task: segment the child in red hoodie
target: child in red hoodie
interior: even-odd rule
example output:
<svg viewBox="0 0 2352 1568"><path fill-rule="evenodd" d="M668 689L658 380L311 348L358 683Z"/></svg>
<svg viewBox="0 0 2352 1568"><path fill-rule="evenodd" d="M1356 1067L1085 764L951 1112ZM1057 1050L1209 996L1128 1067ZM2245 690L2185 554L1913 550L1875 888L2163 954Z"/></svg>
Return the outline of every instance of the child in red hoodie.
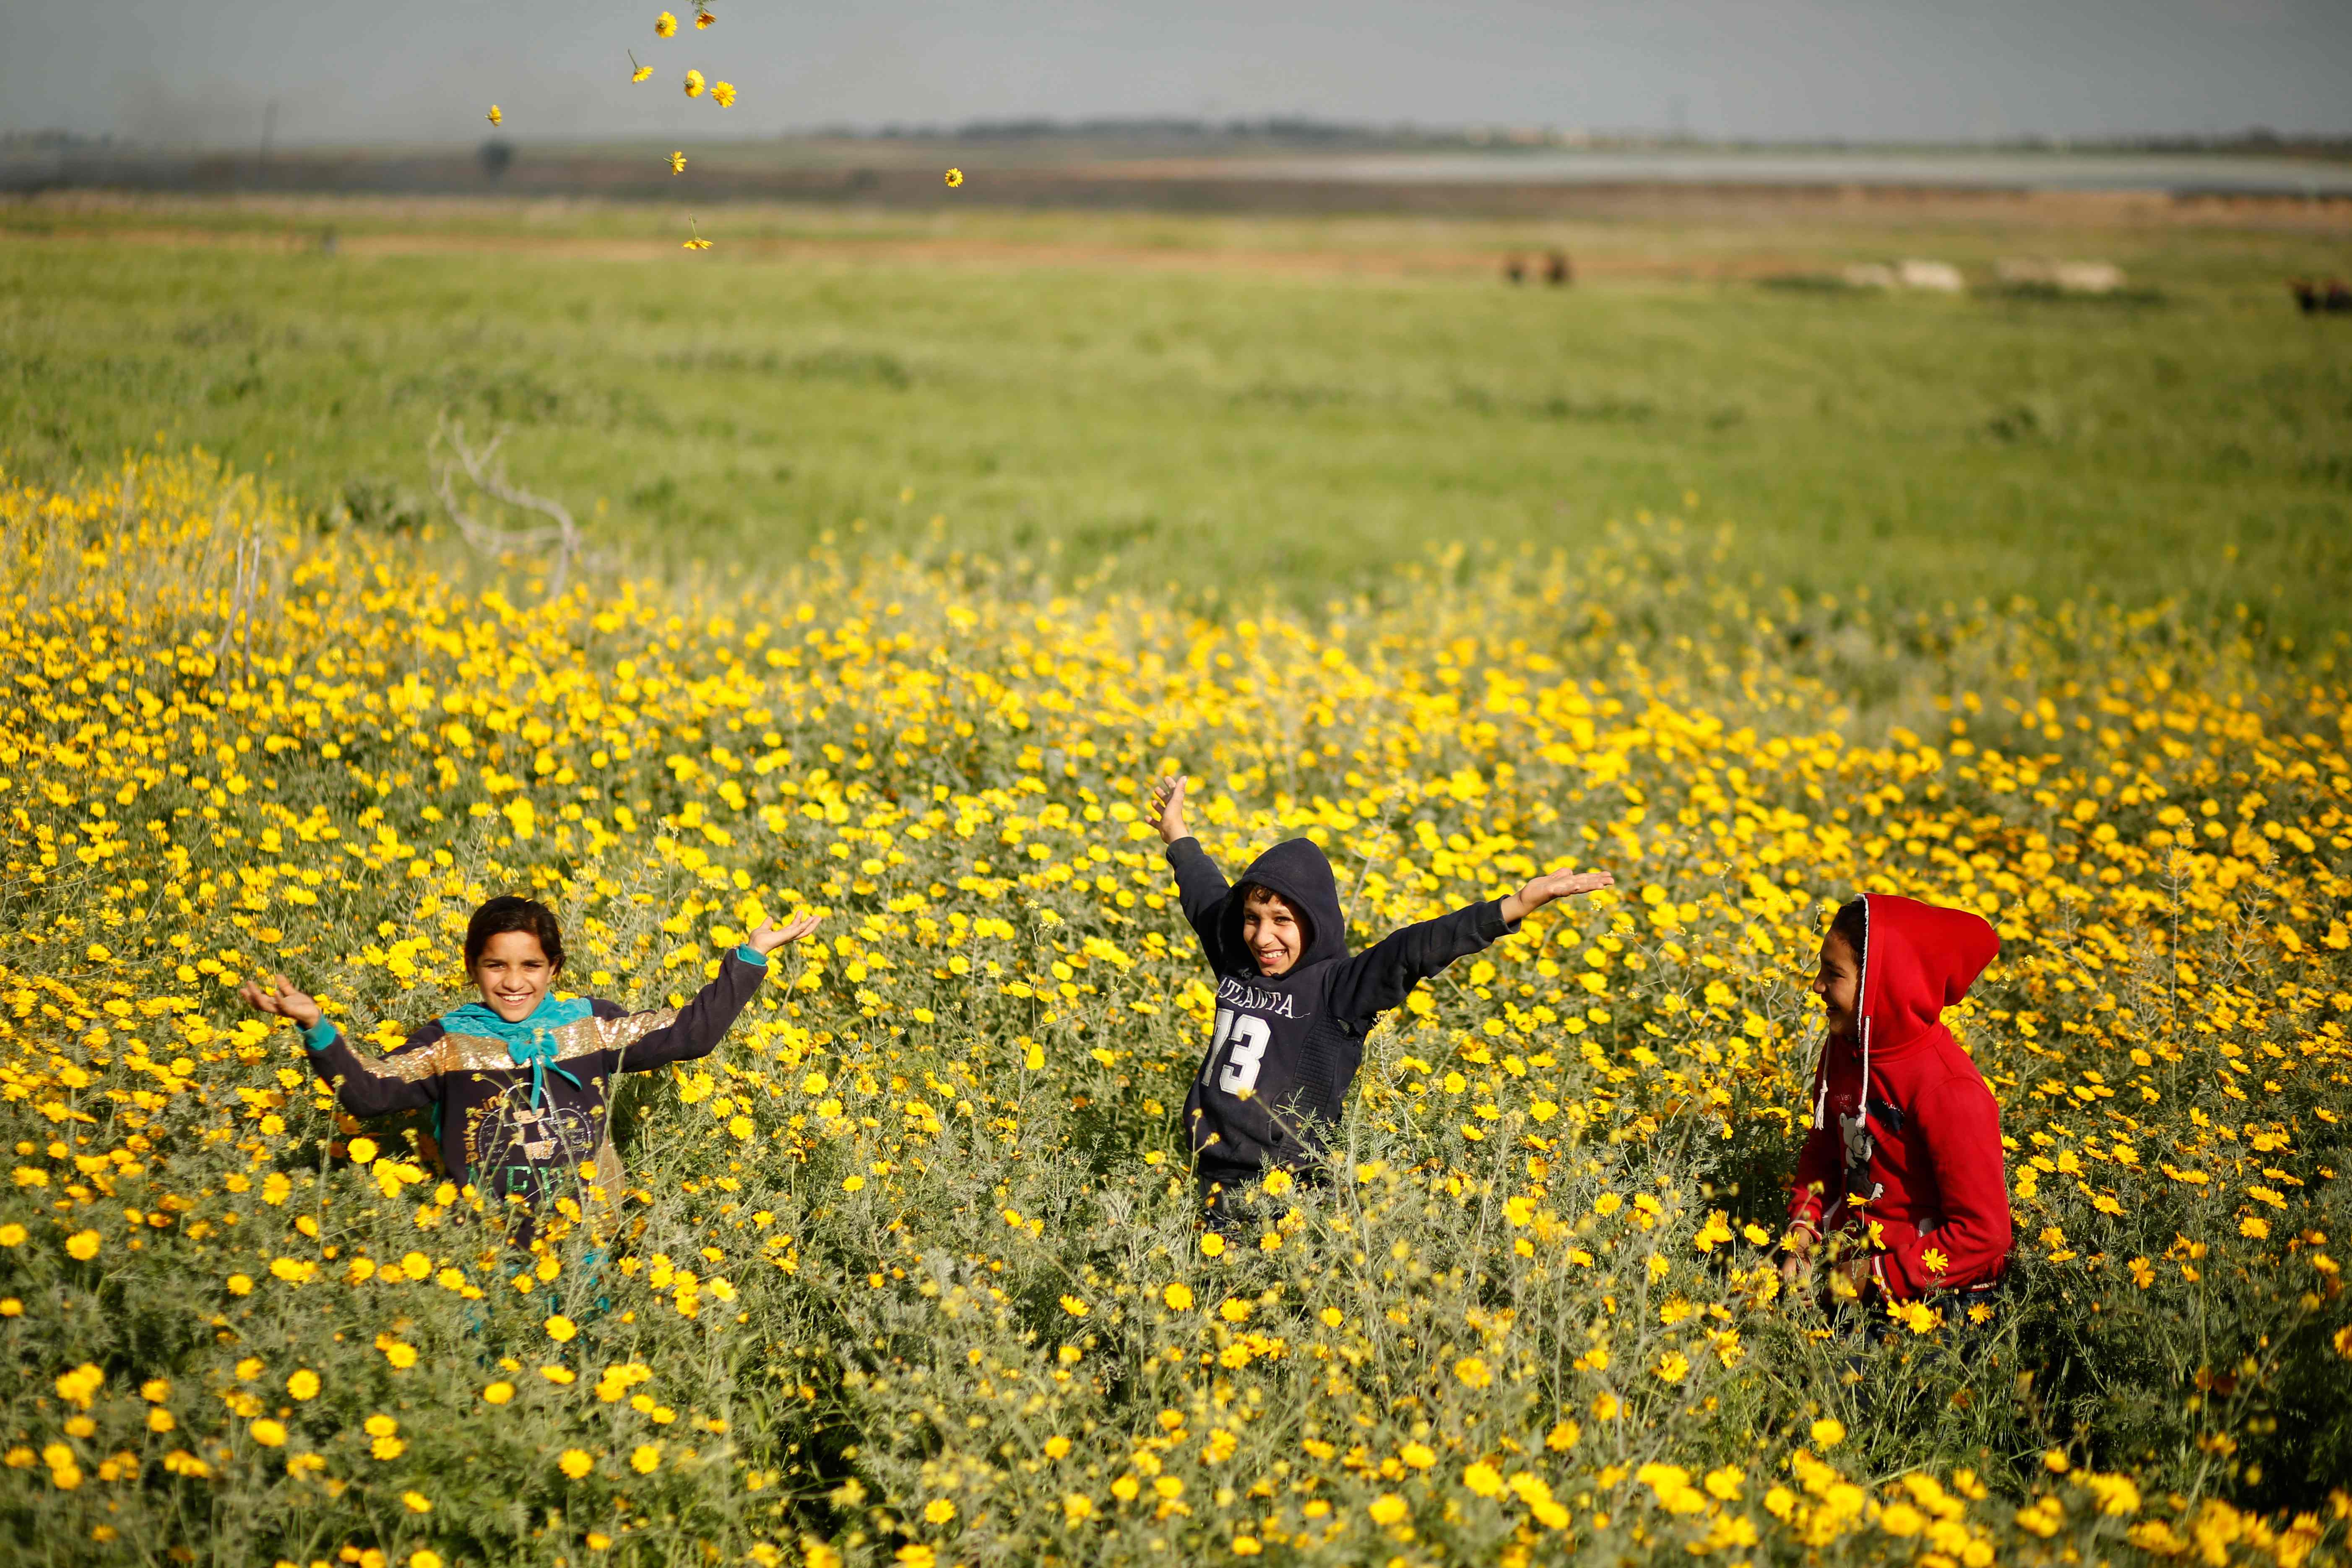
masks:
<svg viewBox="0 0 2352 1568"><path fill-rule="evenodd" d="M1841 1271L1861 1295L1906 1302L1937 1292L1989 1289L2002 1275L2012 1237L1997 1104L1982 1075L1939 1020L1942 1010L1958 1000L2000 949L1995 932L1979 916L1890 895L1866 895L1841 907L1823 942L1812 990L1826 1005L1828 1035L1813 1080L1811 1129L1801 1152L1790 1213L1789 1278L1800 1278L1814 1246L1823 1235L1846 1231L1864 1245Z"/></svg>

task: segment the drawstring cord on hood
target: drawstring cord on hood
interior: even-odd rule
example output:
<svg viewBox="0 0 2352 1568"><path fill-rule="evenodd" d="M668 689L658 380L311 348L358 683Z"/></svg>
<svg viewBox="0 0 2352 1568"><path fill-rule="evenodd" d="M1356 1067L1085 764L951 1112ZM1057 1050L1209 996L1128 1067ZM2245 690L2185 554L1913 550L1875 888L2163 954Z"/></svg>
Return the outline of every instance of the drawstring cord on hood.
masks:
<svg viewBox="0 0 2352 1568"><path fill-rule="evenodd" d="M1869 944L1869 903L1867 894L1862 896L1864 930L1853 1012L1859 1040L1861 1060L1856 1109L1851 1117L1841 1116L1840 1141L1844 1188L1853 1189L1857 1158L1866 1175L1868 1162L1874 1157L1874 1144L1868 1132L1871 1074L1872 1022L1868 1015L1867 978ZM1832 1039L1825 1038L1816 1070L1812 1128L1826 1130Z"/></svg>
<svg viewBox="0 0 2352 1568"><path fill-rule="evenodd" d="M1862 1058L1861 1100L1866 1114L1869 1084L1870 1026L1866 1006L1867 957L1869 942L1869 902L1867 893L1859 897L1863 906L1864 948L1857 957L1856 997L1853 1011L1861 1043ZM1814 1103L1811 1125L1815 1131L1826 1128L1827 1083L1831 1040L1825 1037L1816 1066Z"/></svg>
<svg viewBox="0 0 2352 1568"><path fill-rule="evenodd" d="M1857 979L1855 1014L1862 1047L1862 1077L1859 1089L1862 1112L1866 1118L1870 1080L1870 1058L1871 1028L1867 1007L1868 955L1870 943L1870 909L1868 894L1860 896L1863 908L1864 946L1862 952L1857 955L1860 973Z"/></svg>

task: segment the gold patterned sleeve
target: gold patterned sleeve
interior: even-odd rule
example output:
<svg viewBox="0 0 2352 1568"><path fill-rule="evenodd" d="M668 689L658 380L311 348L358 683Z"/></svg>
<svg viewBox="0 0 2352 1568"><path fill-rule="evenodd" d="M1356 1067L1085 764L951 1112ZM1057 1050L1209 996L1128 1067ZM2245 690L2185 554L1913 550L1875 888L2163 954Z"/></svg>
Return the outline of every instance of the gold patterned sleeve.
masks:
<svg viewBox="0 0 2352 1568"><path fill-rule="evenodd" d="M443 1029L437 1020L415 1030L401 1047L382 1058L370 1058L355 1050L339 1029L327 1047L310 1052L312 1069L334 1087L341 1107L354 1116L371 1116L425 1109L440 1099Z"/></svg>
<svg viewBox="0 0 2352 1568"><path fill-rule="evenodd" d="M625 1031L628 1038L617 1042L610 1071L646 1071L707 1055L716 1047L761 984L766 969L746 962L736 952L724 959L719 974L682 1008L631 1015L605 1023L607 1028Z"/></svg>

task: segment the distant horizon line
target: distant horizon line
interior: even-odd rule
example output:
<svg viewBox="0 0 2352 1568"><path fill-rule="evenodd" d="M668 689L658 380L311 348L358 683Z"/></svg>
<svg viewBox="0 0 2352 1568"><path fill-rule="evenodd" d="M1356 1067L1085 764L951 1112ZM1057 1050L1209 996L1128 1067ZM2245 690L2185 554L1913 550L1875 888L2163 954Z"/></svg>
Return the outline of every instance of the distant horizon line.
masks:
<svg viewBox="0 0 2352 1568"><path fill-rule="evenodd" d="M1100 140L1168 142L1219 141L1349 149L1409 146L1506 153L1519 151L1729 150L1763 152L2184 153L2352 155L2352 132L2284 132L2259 123L2227 132L2146 131L2089 134L2021 132L1973 136L1759 136L1633 128L1573 128L1547 125L1463 124L1330 120L1279 115L1213 118L1172 115L990 118L949 124L828 122L698 144L745 145L785 142L1007 142ZM244 150L250 142L167 142L50 128L0 129L0 151L160 150ZM282 151L404 146L464 146L500 137L278 138L274 144ZM535 141L537 145L589 147L643 140L676 140L677 132L560 136Z"/></svg>

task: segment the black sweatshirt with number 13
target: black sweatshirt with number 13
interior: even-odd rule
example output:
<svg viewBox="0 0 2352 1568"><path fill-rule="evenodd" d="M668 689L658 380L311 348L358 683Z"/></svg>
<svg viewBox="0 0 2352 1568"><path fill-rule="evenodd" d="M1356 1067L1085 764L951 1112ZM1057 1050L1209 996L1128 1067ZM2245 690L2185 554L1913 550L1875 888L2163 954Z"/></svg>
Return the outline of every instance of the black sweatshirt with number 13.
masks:
<svg viewBox="0 0 2352 1568"><path fill-rule="evenodd" d="M1303 948L1299 961L1280 976L1265 976L1243 942L1244 900L1192 837L1168 846L1184 916L1194 929L1218 983L1213 1038L1185 1101L1185 1119L1201 1182L1236 1187L1270 1167L1303 1167L1319 1157L1325 1133L1338 1122L1361 1058L1363 1039L1381 1014L1402 1004L1417 984L1517 929L1503 918L1499 900L1481 902L1399 930L1361 953L1349 955L1333 871L1320 847L1303 837L1277 844L1250 864L1241 884L1265 887L1283 898L1300 919Z"/></svg>

